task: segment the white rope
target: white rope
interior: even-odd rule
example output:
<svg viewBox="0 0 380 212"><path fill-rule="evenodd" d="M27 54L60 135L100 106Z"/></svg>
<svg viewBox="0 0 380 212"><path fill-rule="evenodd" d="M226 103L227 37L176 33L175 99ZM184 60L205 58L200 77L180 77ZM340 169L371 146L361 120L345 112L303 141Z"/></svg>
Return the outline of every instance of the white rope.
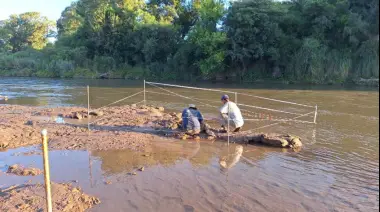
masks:
<svg viewBox="0 0 380 212"><path fill-rule="evenodd" d="M276 112L279 112L294 115L303 115L299 113L295 113L279 110L273 109L261 107L249 105L241 104L236 104L238 105L248 107L265 110ZM190 96L188 97L177 94L176 95L187 99L199 100L206 101L214 103L216 103L216 101L211 101L209 100L192 97ZM174 95L164 94L158 92L148 91L147 92L159 94L164 95L174 96ZM152 85L156 87L164 90L171 93L175 93L165 89L164 89L158 86L156 86L152 84ZM202 102L201 103L211 107L218 108L217 106L210 105ZM247 110L241 109L241 110L249 112L252 112Z"/></svg>
<svg viewBox="0 0 380 212"><path fill-rule="evenodd" d="M305 121L297 120L289 119L244 119L244 121L273 121L277 122L275 121L285 122L289 121L290 122L307 123L315 124L313 123L315 122Z"/></svg>
<svg viewBox="0 0 380 212"><path fill-rule="evenodd" d="M167 86L172 87L185 88L192 89L209 91L227 93L234 94L238 94L251 97L258 98L271 101L279 102L284 103L301 106L305 107L314 108L314 106L306 105L293 102L286 101L275 99L269 98L253 95L248 94L244 93L239 93L230 91L226 91L214 89L199 88L197 87L183 86L171 84L158 83L152 82L146 82L147 84L151 84Z"/></svg>
<svg viewBox="0 0 380 212"><path fill-rule="evenodd" d="M143 91L141 91L139 92L134 94L119 100L109 104L100 108L94 110L92 111L99 110L100 110L104 108L117 103L125 100L132 97L137 95L141 93L143 93Z"/></svg>
<svg viewBox="0 0 380 212"><path fill-rule="evenodd" d="M251 131L256 130L268 127L277 125L286 121L283 121L275 123L260 127L248 130ZM304 114L300 116L294 118L292 119L297 119L311 114L315 112L309 112L311 113Z"/></svg>
<svg viewBox="0 0 380 212"><path fill-rule="evenodd" d="M193 100L192 98L181 95L166 89L165 89L153 84L150 84L153 86L165 91L173 94L180 97L187 99ZM216 107L203 102L195 100L195 101L205 105L207 106L214 107Z"/></svg>
<svg viewBox="0 0 380 212"><path fill-rule="evenodd" d="M140 101L136 103L133 104L137 105L144 102L144 100Z"/></svg>
<svg viewBox="0 0 380 212"><path fill-rule="evenodd" d="M199 88L195 87L184 86L169 84L160 83L150 82L145 82L148 84L155 85L159 85L171 87L186 88L190 89L201 90L217 92L226 93L230 93L235 94L235 92L230 91L226 91L214 89Z"/></svg>
<svg viewBox="0 0 380 212"><path fill-rule="evenodd" d="M285 111L278 110L266 108L256 106L241 104L236 104L238 105L248 107L259 109L271 111L275 112L279 112L288 114L297 115L301 115L303 114L289 112Z"/></svg>
<svg viewBox="0 0 380 212"><path fill-rule="evenodd" d="M237 93L244 96L248 96L261 99L272 101L284 103L295 105L301 106L305 107L314 108L314 106L306 105L292 102L280 100L274 99L258 96L242 93Z"/></svg>

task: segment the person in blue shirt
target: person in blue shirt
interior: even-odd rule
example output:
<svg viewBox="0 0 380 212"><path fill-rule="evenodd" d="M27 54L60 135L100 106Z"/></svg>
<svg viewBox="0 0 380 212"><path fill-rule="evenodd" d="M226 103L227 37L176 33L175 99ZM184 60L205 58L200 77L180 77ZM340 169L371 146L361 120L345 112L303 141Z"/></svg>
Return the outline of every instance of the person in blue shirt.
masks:
<svg viewBox="0 0 380 212"><path fill-rule="evenodd" d="M205 122L203 116L201 113L194 104L190 104L189 107L184 109L182 113L182 126L188 135L195 136L199 136L200 132L205 131L209 138L210 139L215 137L215 135L211 130L210 132L209 127Z"/></svg>

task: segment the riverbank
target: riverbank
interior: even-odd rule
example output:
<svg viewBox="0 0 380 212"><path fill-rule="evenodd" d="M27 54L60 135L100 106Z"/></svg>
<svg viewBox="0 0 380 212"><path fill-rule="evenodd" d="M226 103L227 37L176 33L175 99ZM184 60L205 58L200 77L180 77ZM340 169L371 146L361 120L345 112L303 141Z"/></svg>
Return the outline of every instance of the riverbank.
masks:
<svg viewBox="0 0 380 212"><path fill-rule="evenodd" d="M34 73L29 71L26 72L22 71L18 72L10 71L0 70L0 77L19 78L17 77L32 78L38 78L45 79L43 78L56 79L106 79L129 80L143 80L143 79L156 81L159 80L169 81L173 81L173 79L165 79L167 78L160 79L156 77L151 77L147 75L144 70L127 69L127 70L118 72L98 73L84 70L67 74L60 76L44 71ZM346 86L354 86L375 87L379 87L379 78L368 78L370 79L361 78L349 79L343 82L342 81L336 82L332 81L328 81L321 83L315 83L307 81L299 81L290 79L282 78L261 78L249 79L247 78L239 79L235 76L229 76L208 80L197 79L179 80L184 83L202 82L203 83L221 83L231 85L240 85L243 83L248 85L254 83L265 84L288 85L299 85L308 86L323 85Z"/></svg>
<svg viewBox="0 0 380 212"><path fill-rule="evenodd" d="M90 112L89 117L86 109L78 107L69 107L49 108L31 107L12 105L2 105L0 109L2 116L0 119L0 149L14 148L24 146L39 144L40 140L39 132L43 129L48 129L50 141L49 146L52 149L83 150L100 150L131 149L137 151L143 151L150 146L152 141L156 142L165 138L186 139L182 130L180 130L182 121L182 114L173 112L169 113L165 113L165 108L161 107L129 105L104 108L100 110ZM247 131L230 134L231 142L248 144L259 143L276 147L298 149L302 146L300 139L294 136L274 134L265 134ZM199 139L212 140L217 139L226 141L229 140L227 133L219 133L217 129L209 128L213 135L201 133ZM193 139L198 139L198 137L189 137Z"/></svg>

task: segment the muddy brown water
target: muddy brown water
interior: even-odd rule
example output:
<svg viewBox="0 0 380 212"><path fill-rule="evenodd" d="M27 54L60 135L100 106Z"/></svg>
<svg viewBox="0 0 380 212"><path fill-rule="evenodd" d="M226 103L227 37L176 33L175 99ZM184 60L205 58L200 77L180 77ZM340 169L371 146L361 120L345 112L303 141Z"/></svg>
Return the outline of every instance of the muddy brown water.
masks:
<svg viewBox="0 0 380 212"><path fill-rule="evenodd" d="M257 131L268 132L290 133L302 137L304 146L301 152L295 152L258 146L243 146L244 150L241 158L232 168L225 170L219 164L220 158L232 158L236 145L232 144L229 148L225 143L204 141L199 143L173 140L152 141L154 145L146 154L127 150L101 151L52 151L50 155L52 180L56 182L70 182L83 188L84 192L99 197L103 202L89 211L379 211L379 91L360 88L287 86L273 85L243 85L238 87L230 85L200 84L196 86L227 90L311 105L318 105L317 125L307 123L287 122L260 129ZM142 81L104 80L61 80L18 78L0 79L0 95L8 96L9 100L5 102L0 100L0 104L10 104L33 105L49 107L71 105L87 106L87 97L86 84L90 85L90 108L98 108L140 91L144 88ZM216 118L221 93L164 87L165 90L147 85L147 103L162 106L174 111L180 111L189 103L196 103L210 122L216 126L215 122L211 120ZM0 153L0 188L29 181L39 182L43 181L43 176L27 177L12 176L4 173L9 165L17 163L27 166L43 168L41 155L24 155L19 153L38 150L38 147L25 147ZM275 122L266 119L289 119L298 115L286 114L254 108L243 107L245 119L259 119L254 121L246 121L245 130L259 128ZM246 96L238 95L238 103L302 114L312 112L314 108L285 104ZM144 99L141 94L116 104L117 105L136 103ZM304 121L313 121L313 115L300 119ZM146 167L143 172L136 170L142 166Z"/></svg>

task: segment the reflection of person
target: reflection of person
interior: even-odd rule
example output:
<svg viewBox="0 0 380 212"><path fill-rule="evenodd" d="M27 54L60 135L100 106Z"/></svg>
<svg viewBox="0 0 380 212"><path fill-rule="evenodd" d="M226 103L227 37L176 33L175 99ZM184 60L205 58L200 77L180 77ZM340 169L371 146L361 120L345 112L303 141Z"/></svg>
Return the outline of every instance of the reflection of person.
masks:
<svg viewBox="0 0 380 212"><path fill-rule="evenodd" d="M199 110L198 110L194 104L190 104L188 108L184 109L182 113L182 122L183 128L186 132L189 135L194 136L198 136L200 132L205 132L209 137L209 138L213 137L214 139L215 135L212 131L211 132L209 125L205 123L203 116Z"/></svg>
<svg viewBox="0 0 380 212"><path fill-rule="evenodd" d="M240 110L237 105L229 100L229 96L227 95L223 95L221 99L223 105L220 109L221 123L222 131L226 133L226 127L228 124L228 119L230 119L230 125L231 123L233 128L234 126L234 131L232 132L237 132L241 129L244 124L244 121Z"/></svg>
<svg viewBox="0 0 380 212"><path fill-rule="evenodd" d="M229 169L236 165L239 161L241 156L242 156L243 150L243 146L239 145L235 147L235 153L233 154L232 159L233 160L229 161L225 158L221 158L219 161L220 166L224 169Z"/></svg>

